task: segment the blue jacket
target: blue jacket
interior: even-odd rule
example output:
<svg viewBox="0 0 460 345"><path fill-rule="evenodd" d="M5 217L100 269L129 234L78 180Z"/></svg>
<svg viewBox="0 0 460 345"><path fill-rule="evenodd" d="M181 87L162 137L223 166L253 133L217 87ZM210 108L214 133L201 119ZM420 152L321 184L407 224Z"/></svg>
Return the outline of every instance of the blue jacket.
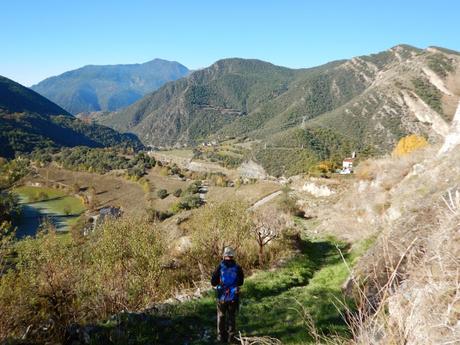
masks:
<svg viewBox="0 0 460 345"><path fill-rule="evenodd" d="M233 260L222 260L221 264L219 264L213 273L211 279L211 284L214 288L220 284L220 265L223 264L227 266L227 267L231 267L235 265L237 266L237 285L239 286L243 285L244 281L244 274L242 268Z"/></svg>

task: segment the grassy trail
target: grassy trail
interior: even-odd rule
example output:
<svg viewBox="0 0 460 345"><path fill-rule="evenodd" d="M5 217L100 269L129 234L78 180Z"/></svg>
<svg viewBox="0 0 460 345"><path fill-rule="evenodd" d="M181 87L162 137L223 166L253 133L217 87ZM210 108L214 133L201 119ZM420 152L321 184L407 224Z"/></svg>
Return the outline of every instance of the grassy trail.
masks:
<svg viewBox="0 0 460 345"><path fill-rule="evenodd" d="M311 316L318 331L325 335L337 335L348 337L347 328L337 309L338 300L342 300L340 287L348 275L347 265L342 260L338 248L343 252L347 251L346 245L324 240L303 240L301 253L283 267L274 270L257 272L246 280L242 292L242 305L237 321L237 327L244 336L271 336L279 339L285 344L307 344L312 342L313 338L308 332L304 316L306 311ZM155 344L215 344L216 307L213 293L198 300L182 303L151 314L126 314L119 316L119 320L106 323L105 335L112 339L112 343ZM345 254L346 261L351 261L353 255Z"/></svg>

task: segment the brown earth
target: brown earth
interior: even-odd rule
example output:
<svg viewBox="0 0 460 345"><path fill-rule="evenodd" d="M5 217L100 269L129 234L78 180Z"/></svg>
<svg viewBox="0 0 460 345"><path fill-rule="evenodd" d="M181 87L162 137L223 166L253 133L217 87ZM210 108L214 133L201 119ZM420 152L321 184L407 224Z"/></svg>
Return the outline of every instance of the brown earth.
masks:
<svg viewBox="0 0 460 345"><path fill-rule="evenodd" d="M71 187L76 183L80 186L81 191L85 192L91 187L95 187L98 206L114 206L121 207L126 214L133 215L142 215L147 207L146 195L141 185L135 182L129 181L123 178L109 175L102 175L93 173L72 171L55 167L49 167L45 168L37 168L37 175L29 178L30 182L46 183L59 185L63 187Z"/></svg>

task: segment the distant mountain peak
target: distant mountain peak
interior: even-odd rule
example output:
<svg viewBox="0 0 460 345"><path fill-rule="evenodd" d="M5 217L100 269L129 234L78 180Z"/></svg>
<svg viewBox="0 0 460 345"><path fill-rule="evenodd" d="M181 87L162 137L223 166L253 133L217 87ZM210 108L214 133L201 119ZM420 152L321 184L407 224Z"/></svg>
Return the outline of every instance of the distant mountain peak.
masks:
<svg viewBox="0 0 460 345"><path fill-rule="evenodd" d="M157 58L144 63L111 65L87 65L77 69L65 72L60 75L46 79L30 88L48 98L73 114L96 111L114 111L131 104L145 95L156 90L167 82L176 80L189 74L189 70L183 65L177 62Z"/></svg>
<svg viewBox="0 0 460 345"><path fill-rule="evenodd" d="M14 157L14 155L30 152L38 148L68 146L84 146L97 147L118 146L142 148L143 146L135 135L121 134L110 128L95 124L88 124L75 118L63 109L37 93L7 78L0 76L0 157Z"/></svg>
<svg viewBox="0 0 460 345"><path fill-rule="evenodd" d="M422 51L423 50L419 48L408 44L398 44L389 49L390 50L398 50L396 51L406 50L418 52Z"/></svg>

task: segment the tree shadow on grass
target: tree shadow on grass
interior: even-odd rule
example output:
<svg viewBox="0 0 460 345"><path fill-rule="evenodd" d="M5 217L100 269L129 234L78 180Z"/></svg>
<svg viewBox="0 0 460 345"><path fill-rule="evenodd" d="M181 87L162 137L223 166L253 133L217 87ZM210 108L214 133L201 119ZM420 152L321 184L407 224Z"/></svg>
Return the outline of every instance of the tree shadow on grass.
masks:
<svg viewBox="0 0 460 345"><path fill-rule="evenodd" d="M45 199L32 201L28 202L20 202L19 205L32 205L41 203L45 203L51 201L61 200L67 197L68 196L58 196L54 197Z"/></svg>

